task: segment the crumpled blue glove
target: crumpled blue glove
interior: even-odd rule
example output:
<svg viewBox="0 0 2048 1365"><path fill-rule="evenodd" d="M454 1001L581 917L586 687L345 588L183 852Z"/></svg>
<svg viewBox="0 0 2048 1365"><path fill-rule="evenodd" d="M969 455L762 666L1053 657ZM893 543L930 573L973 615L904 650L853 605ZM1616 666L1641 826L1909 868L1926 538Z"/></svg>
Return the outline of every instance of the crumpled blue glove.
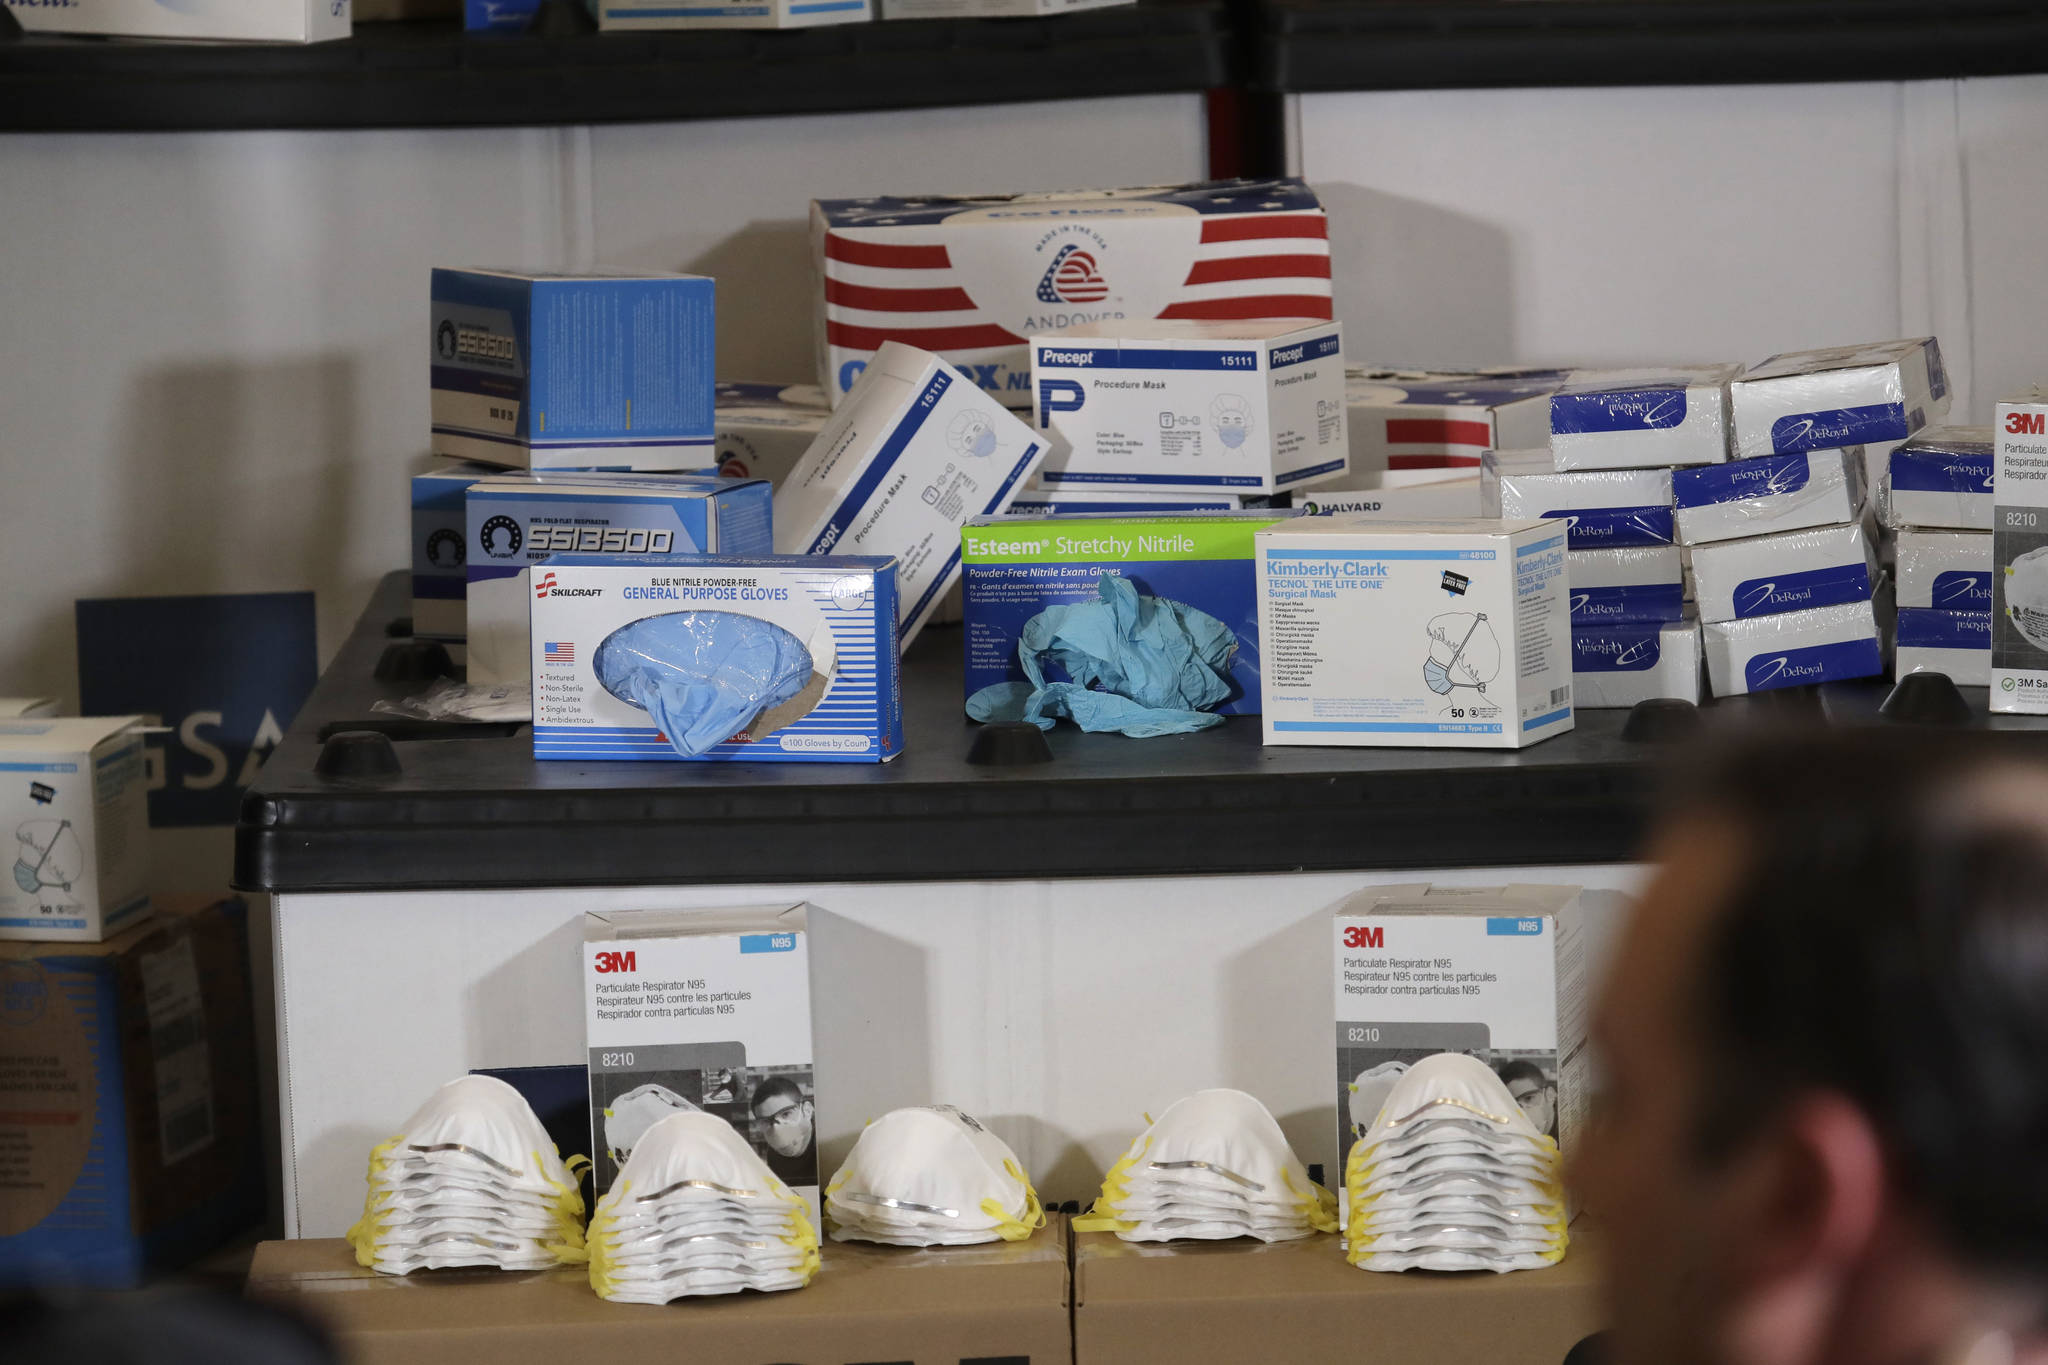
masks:
<svg viewBox="0 0 2048 1365"><path fill-rule="evenodd" d="M1212 710L1232 693L1227 671L1238 644L1229 626L1203 612L1173 600L1141 595L1126 578L1105 573L1098 583L1098 600L1051 606L1029 619L1019 636L1019 661L1030 682L1007 682L980 689L965 704L970 717L983 722L1025 720L1049 730L1061 715L1088 731L1112 731L1136 737L1183 733L1222 723ZM1047 682L1046 663L1059 664L1072 682Z"/></svg>
<svg viewBox="0 0 2048 1365"><path fill-rule="evenodd" d="M696 757L746 729L759 714L798 695L813 677L814 663L806 647L795 635L777 625L749 616L723 611L686 611L645 618L621 627L600 644L592 664L600 682L615 697L648 712L675 750L684 757Z"/></svg>

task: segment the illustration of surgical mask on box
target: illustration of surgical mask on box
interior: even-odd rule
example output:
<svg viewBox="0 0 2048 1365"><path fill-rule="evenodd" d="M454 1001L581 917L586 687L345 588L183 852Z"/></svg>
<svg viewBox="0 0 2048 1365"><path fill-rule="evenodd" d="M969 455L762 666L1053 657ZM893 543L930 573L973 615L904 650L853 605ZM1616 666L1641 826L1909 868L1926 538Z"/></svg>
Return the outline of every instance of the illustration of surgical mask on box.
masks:
<svg viewBox="0 0 2048 1365"><path fill-rule="evenodd" d="M994 418L988 413L975 408L956 413L948 427L948 441L950 448L962 455L978 458L984 458L994 454L998 447Z"/></svg>
<svg viewBox="0 0 2048 1365"><path fill-rule="evenodd" d="M68 893L84 869L84 857L81 845L68 820L49 821L27 821L17 828L18 854L13 870L16 883L24 893L34 894L48 887Z"/></svg>
<svg viewBox="0 0 2048 1365"><path fill-rule="evenodd" d="M1249 437L1253 419L1249 404L1245 398L1232 394L1220 394L1211 402L1210 413L1212 424L1219 438L1227 448L1236 449L1244 446Z"/></svg>

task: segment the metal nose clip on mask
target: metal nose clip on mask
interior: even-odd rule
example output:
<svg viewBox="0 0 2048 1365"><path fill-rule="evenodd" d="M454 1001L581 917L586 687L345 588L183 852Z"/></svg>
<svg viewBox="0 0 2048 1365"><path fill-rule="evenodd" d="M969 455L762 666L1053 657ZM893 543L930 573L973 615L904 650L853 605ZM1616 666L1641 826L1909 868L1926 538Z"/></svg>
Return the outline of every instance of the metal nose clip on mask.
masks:
<svg viewBox="0 0 2048 1365"><path fill-rule="evenodd" d="M1091 1212L1074 1223L1081 1230L1114 1231L1122 1240L1138 1242L1251 1236L1267 1242L1299 1239L1318 1231L1336 1231L1335 1196L1313 1183L1271 1115L1257 1099L1238 1090L1202 1090L1175 1103L1137 1137L1109 1172Z"/></svg>
<svg viewBox="0 0 2048 1365"><path fill-rule="evenodd" d="M1410 1269L1513 1271L1555 1264L1569 1247L1556 1144L1533 1125L1491 1067L1471 1056L1445 1053L1418 1060L1388 1090L1372 1122L1353 1147L1346 1162L1347 1254L1352 1263L1368 1270L1395 1271Z"/></svg>
<svg viewBox="0 0 2048 1365"><path fill-rule="evenodd" d="M1027 1238L1046 1221L1042 1206L1012 1149L976 1119L951 1105L895 1109L866 1126L846 1161L826 1185L824 1203L831 1238L913 1246L954 1245Z"/></svg>
<svg viewBox="0 0 2048 1365"><path fill-rule="evenodd" d="M835 661L826 632L808 644L776 624L747 615L718 611L684 611L639 619L613 632L599 646L592 665L601 684L618 699L648 712L678 754L694 758L748 729L759 716L799 696L817 675L830 679ZM822 648L825 657L814 657L813 648Z"/></svg>

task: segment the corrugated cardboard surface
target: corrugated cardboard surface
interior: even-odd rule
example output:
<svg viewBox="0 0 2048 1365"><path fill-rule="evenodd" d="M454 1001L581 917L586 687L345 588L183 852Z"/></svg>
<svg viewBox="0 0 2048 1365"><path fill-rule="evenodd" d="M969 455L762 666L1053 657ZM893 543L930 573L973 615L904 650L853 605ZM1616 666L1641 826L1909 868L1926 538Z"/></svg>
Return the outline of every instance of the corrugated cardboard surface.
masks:
<svg viewBox="0 0 2048 1365"><path fill-rule="evenodd" d="M1212 1243L1127 1244L1104 1232L1075 1235L1075 1365L1276 1361L1315 1365L1559 1365L1569 1350L1601 1325L1597 1256L1579 1224L1566 1260L1546 1270L1505 1274L1371 1273L1347 1264L1340 1238L1326 1235L1272 1246L1245 1239Z"/></svg>
<svg viewBox="0 0 2048 1365"><path fill-rule="evenodd" d="M1071 1359L1067 1247L1064 1220L1058 1219L1026 1242L939 1249L890 1248L827 1241L822 1268L810 1286L798 1291L693 1298L660 1307L606 1302L593 1295L581 1266L528 1274L456 1269L389 1278L358 1266L347 1243L338 1239L263 1243L251 1269L248 1292L313 1318L336 1336L350 1365L557 1365L571 1359L602 1359L609 1365L767 1365L839 1365L844 1362L958 1365L965 1360L1004 1365L1063 1365Z"/></svg>

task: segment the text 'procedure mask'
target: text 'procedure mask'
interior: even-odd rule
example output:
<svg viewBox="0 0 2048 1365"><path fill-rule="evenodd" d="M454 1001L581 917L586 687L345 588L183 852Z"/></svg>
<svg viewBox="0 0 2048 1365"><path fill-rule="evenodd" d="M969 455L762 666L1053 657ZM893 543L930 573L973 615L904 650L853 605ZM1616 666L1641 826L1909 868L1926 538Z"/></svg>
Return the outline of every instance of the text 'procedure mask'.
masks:
<svg viewBox="0 0 2048 1365"><path fill-rule="evenodd" d="M760 715L799 696L817 676L829 677L833 660L817 661L803 640L776 624L740 613L699 610L643 618L613 631L598 648L593 665L600 683L617 698L648 712L677 754L694 758L746 731Z"/></svg>

